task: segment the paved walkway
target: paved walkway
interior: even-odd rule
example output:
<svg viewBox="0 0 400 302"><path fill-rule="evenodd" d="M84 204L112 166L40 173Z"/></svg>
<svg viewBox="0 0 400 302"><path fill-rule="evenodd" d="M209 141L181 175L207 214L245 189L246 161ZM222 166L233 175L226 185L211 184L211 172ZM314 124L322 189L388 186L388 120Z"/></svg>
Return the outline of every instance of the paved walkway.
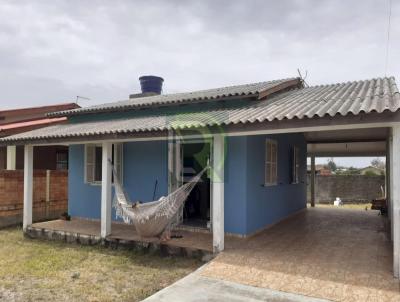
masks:
<svg viewBox="0 0 400 302"><path fill-rule="evenodd" d="M239 246L228 248L205 267L201 274L207 277L253 286L319 298L337 301L400 301L399 282L393 278L392 267L392 248L384 227L385 219L377 215L377 211L367 211L339 209L314 208L303 212L245 241Z"/></svg>
<svg viewBox="0 0 400 302"><path fill-rule="evenodd" d="M228 301L233 302L259 302L263 301L274 302L323 302L327 300L314 299L297 295L266 289L243 285L237 283L215 279L202 276L197 272L195 272L190 275L180 280L174 284L164 289L152 296L144 300L144 302L201 302L205 301L212 302Z"/></svg>

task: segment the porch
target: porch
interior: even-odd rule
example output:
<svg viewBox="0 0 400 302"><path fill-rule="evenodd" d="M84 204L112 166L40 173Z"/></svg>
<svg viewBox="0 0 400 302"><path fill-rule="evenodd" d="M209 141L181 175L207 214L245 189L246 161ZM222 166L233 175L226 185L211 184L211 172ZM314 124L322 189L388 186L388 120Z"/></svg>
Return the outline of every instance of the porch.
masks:
<svg viewBox="0 0 400 302"><path fill-rule="evenodd" d="M159 251L164 255L173 255L194 257L201 258L205 257L208 259L213 253L213 237L211 232L202 231L184 230L180 229L172 232L174 238L167 241L161 241L157 238L145 238L141 237L137 234L133 225L116 222L112 222L112 233L105 238L101 238L101 222L98 220L79 219L75 218L70 221L62 220L56 220L34 223L25 230L26 236L32 238L63 241L71 243L77 243L89 245L103 244L115 248L131 248L141 250ZM231 248L240 243L242 239L231 237L226 238L226 244Z"/></svg>

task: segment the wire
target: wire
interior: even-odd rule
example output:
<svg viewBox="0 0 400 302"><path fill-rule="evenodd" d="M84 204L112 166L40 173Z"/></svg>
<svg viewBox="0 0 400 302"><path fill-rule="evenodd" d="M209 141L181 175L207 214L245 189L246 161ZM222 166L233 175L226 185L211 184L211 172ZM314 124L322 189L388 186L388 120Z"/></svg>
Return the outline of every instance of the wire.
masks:
<svg viewBox="0 0 400 302"><path fill-rule="evenodd" d="M388 64L389 52L390 34L391 22L392 4L392 0L388 0L389 2L389 12L388 19L387 36L386 50L385 63L385 77L387 76Z"/></svg>

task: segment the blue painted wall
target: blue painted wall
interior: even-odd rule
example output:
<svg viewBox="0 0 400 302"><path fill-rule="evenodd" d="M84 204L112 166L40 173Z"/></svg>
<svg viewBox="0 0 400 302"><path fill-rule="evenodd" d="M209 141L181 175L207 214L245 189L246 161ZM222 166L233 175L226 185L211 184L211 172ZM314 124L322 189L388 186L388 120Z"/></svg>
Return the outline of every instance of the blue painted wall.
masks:
<svg viewBox="0 0 400 302"><path fill-rule="evenodd" d="M226 144L225 180L225 229L227 233L249 234L266 226L276 222L306 206L306 143L302 134L288 134L269 136L278 141L278 185L264 188L265 140L267 136L228 137ZM123 184L132 200L153 201L153 192L156 179L158 183L155 199L168 193L168 149L166 141L150 141L124 143L123 166L124 177ZM100 219L101 189L99 185L84 184L84 145L74 145L70 148L69 159L69 213L73 216L84 217L96 219ZM300 148L301 166L300 184L290 184L290 149L295 145ZM113 219L115 219L115 214L113 210Z"/></svg>
<svg viewBox="0 0 400 302"><path fill-rule="evenodd" d="M168 195L168 145L166 141L149 141L145 142L130 142L124 144L123 155L124 187L132 201L139 200L143 202L152 201L155 184L156 180L158 184L154 200L158 199L162 196Z"/></svg>
<svg viewBox="0 0 400 302"><path fill-rule="evenodd" d="M101 185L92 185L84 183L84 145L71 145L69 148L69 172L68 179L69 177L68 194L68 210L70 215L73 216L96 219L100 219L101 215Z"/></svg>
<svg viewBox="0 0 400 302"><path fill-rule="evenodd" d="M130 142L124 144L123 155L123 184L129 196L132 200L153 201L154 184L157 179L158 184L155 197L157 200L160 196L168 194L168 174L167 145L166 141L151 141L149 142ZM69 198L68 209L71 216L100 219L101 215L101 185L86 184L84 181L84 145L71 145L69 151ZM113 208L112 217L116 221L115 212Z"/></svg>
<svg viewBox="0 0 400 302"><path fill-rule="evenodd" d="M240 137L228 137L226 141L225 176L225 183L224 187L225 197L225 217L224 217L225 233L246 234L247 228L246 222L247 218L246 211L247 189L247 138L244 136Z"/></svg>
<svg viewBox="0 0 400 302"><path fill-rule="evenodd" d="M247 203L247 234L250 234L276 222L306 207L306 142L302 134L285 134L283 135L257 136L248 136L247 141ZM269 137L276 140L278 144L278 184L273 186L264 186L265 139ZM291 168L290 151L293 146L299 147L300 156L300 170L299 183L295 184L291 184Z"/></svg>

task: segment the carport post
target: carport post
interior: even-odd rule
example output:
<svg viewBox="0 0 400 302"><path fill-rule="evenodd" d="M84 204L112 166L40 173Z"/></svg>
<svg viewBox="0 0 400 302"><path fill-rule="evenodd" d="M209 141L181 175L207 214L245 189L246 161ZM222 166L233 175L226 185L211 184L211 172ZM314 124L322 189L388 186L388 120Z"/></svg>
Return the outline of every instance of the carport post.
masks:
<svg viewBox="0 0 400 302"><path fill-rule="evenodd" d="M213 240L213 250L215 254L224 250L224 181L225 139L223 135L218 134L214 136L213 144L213 148L212 187L212 218Z"/></svg>
<svg viewBox="0 0 400 302"><path fill-rule="evenodd" d="M393 171L392 167L393 157L393 148L392 143L393 145L392 132L389 137L387 142L386 163L386 196L388 204L389 215L391 228L390 231L391 239L393 242Z"/></svg>
<svg viewBox="0 0 400 302"><path fill-rule="evenodd" d="M311 165L310 186L311 199L310 204L311 202L311 207L315 207L315 156L313 155L311 155Z"/></svg>
<svg viewBox="0 0 400 302"><path fill-rule="evenodd" d="M392 189L393 213L392 211L393 219L393 265L394 276L399 279L400 265L400 124L392 127L392 137L393 137L391 150L392 156L391 168L393 177L392 182Z"/></svg>
<svg viewBox="0 0 400 302"><path fill-rule="evenodd" d="M101 238L105 238L111 234L111 190L112 170L111 166L112 150L112 143L108 142L103 142L102 147L102 174L101 197Z"/></svg>
<svg viewBox="0 0 400 302"><path fill-rule="evenodd" d="M24 195L23 200L24 204L23 213L23 230L25 231L27 227L32 224L32 219L33 197L33 146L29 145L25 145L24 150Z"/></svg>

